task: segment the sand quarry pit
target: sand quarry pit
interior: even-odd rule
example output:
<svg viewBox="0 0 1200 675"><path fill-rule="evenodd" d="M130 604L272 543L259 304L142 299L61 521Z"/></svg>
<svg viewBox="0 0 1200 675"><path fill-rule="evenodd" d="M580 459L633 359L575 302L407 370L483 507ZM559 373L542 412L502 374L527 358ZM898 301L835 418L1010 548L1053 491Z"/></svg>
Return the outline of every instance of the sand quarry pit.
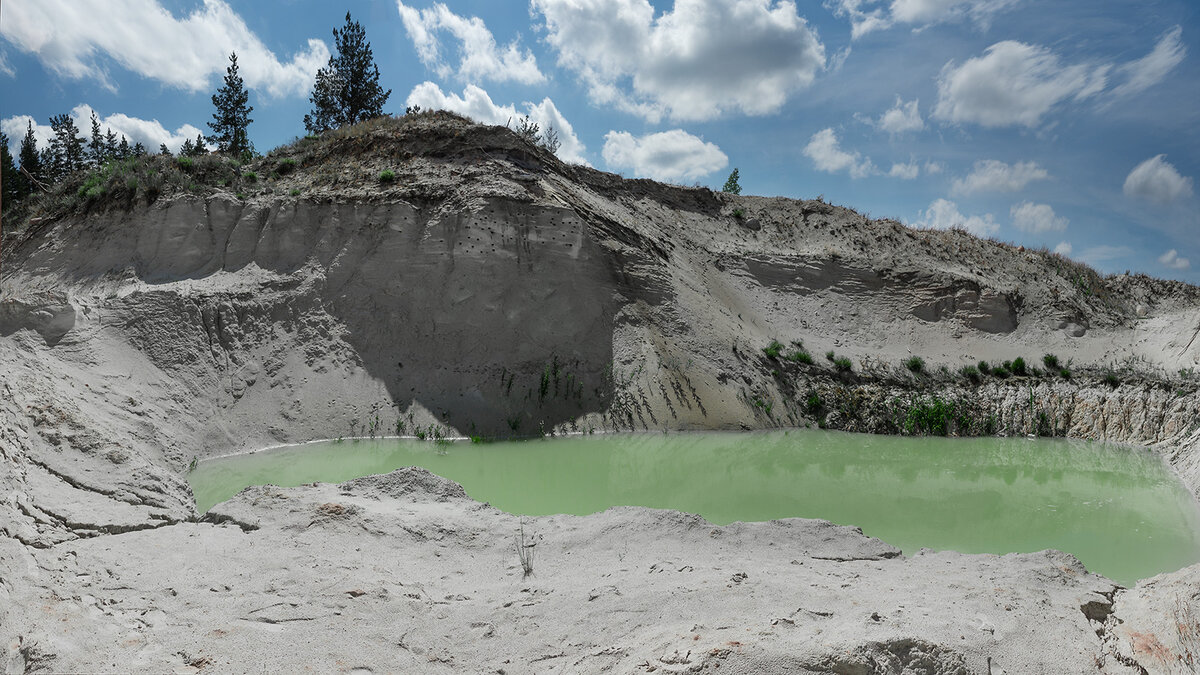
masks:
<svg viewBox="0 0 1200 675"><path fill-rule="evenodd" d="M259 161L264 176L286 158L298 167L239 196L219 185L221 158L207 158L192 178L199 187L105 202L63 199L5 238L0 287L0 624L7 672L489 672L1186 673L1200 661L1200 567L1192 566L1122 587L1061 552L991 555L922 551L909 555L852 527L801 518L718 526L682 512L623 507L585 516L518 517L474 500L456 483L414 467L336 484L248 488L200 516L187 477L190 466L212 457L317 439L390 434L495 438L629 431L739 430L810 427L882 434L1065 437L1136 445L1156 453L1194 496L1200 481L1200 292L1196 287L1134 275L1105 277L1066 259L949 231L919 231L823 202L736 196L633 180L561 163L507 131L441 113L368 124L280 149ZM962 366L1027 361L1023 374L971 379ZM523 528L535 554L530 576L523 571L512 540ZM1044 353L1071 363L1069 380L1041 366ZM928 364L920 374L900 365L913 355ZM389 185L374 180L385 167L397 174Z"/></svg>

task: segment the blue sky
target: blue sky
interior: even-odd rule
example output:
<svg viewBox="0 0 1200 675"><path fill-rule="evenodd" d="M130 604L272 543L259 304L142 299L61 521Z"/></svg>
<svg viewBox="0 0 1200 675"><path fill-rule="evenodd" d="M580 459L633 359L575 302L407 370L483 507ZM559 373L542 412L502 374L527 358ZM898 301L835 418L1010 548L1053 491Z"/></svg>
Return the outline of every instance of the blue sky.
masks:
<svg viewBox="0 0 1200 675"><path fill-rule="evenodd" d="M235 49L255 107L249 136L261 152L301 136L313 76L333 47L331 29L341 26L347 9L366 27L385 86L393 90L385 110L401 114L408 103L455 109L482 121L501 124L522 114L557 128L564 140L560 157L622 174L719 188L735 166L746 194L816 197L917 226L965 228L1001 240L1059 250L1108 272L1135 271L1200 283L1200 202L1194 177L1200 174L1200 5L1189 0L830 0L818 2L767 0L352 0L338 4L314 0L7 0L0 9L0 124L15 148L30 117L46 135L51 115L70 111L86 131L91 109L111 128L154 149L206 131L228 52Z"/></svg>

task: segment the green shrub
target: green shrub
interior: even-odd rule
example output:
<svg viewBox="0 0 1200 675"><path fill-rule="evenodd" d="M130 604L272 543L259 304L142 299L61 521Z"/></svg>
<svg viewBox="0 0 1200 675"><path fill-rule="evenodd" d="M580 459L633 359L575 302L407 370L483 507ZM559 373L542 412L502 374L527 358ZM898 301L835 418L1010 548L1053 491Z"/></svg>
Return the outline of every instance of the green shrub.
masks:
<svg viewBox="0 0 1200 675"><path fill-rule="evenodd" d="M1059 374L1062 378L1066 380L1070 380L1072 376L1071 372L1068 368L1064 367L1059 370Z"/></svg>
<svg viewBox="0 0 1200 675"><path fill-rule="evenodd" d="M978 370L981 374L985 375L990 374L991 369L987 361L982 360L978 362Z"/></svg>
<svg viewBox="0 0 1200 675"><path fill-rule="evenodd" d="M819 414L823 406L823 402L818 394L815 390L811 390L807 395L805 403L805 409L808 414L815 417Z"/></svg>
<svg viewBox="0 0 1200 675"><path fill-rule="evenodd" d="M243 178L252 183L258 181L258 176L254 171L249 171L242 174Z"/></svg>
<svg viewBox="0 0 1200 675"><path fill-rule="evenodd" d="M977 383L980 382L981 376L979 369L975 366L967 365L960 368L960 374L966 379L973 383Z"/></svg>
<svg viewBox="0 0 1200 675"><path fill-rule="evenodd" d="M832 363L835 359L835 353L832 349L825 354L825 358Z"/></svg>
<svg viewBox="0 0 1200 675"><path fill-rule="evenodd" d="M787 355L788 361L797 362L807 365L812 365L814 361L811 355L807 351L797 350Z"/></svg>
<svg viewBox="0 0 1200 675"><path fill-rule="evenodd" d="M391 182L395 180L395 172L389 169L381 172L379 176L379 181L385 183Z"/></svg>
<svg viewBox="0 0 1200 675"><path fill-rule="evenodd" d="M1014 375L1023 376L1028 375L1025 361L1022 357L1018 357L1012 361L1008 368Z"/></svg>
<svg viewBox="0 0 1200 675"><path fill-rule="evenodd" d="M904 367L916 374L922 374L925 369L925 362L920 356L913 356L903 361Z"/></svg>
<svg viewBox="0 0 1200 675"><path fill-rule="evenodd" d="M950 432L950 423L955 417L955 404L951 401L946 401L935 395L928 401L922 400L914 401L908 410L904 422L904 431L909 434L923 434L945 436Z"/></svg>
<svg viewBox="0 0 1200 675"><path fill-rule="evenodd" d="M235 194L236 198L240 200L246 200L246 196L243 192L239 192Z"/></svg>
<svg viewBox="0 0 1200 675"><path fill-rule="evenodd" d="M285 158L278 163L275 170L278 174L283 175L289 173L295 169L297 165L296 159L291 158Z"/></svg>
<svg viewBox="0 0 1200 675"><path fill-rule="evenodd" d="M1119 378L1113 371L1109 371L1103 376L1102 380L1104 383L1113 388L1119 387L1120 382Z"/></svg>
<svg viewBox="0 0 1200 675"><path fill-rule="evenodd" d="M739 208L732 210L733 217L740 220L744 218L744 211Z"/></svg>
<svg viewBox="0 0 1200 675"><path fill-rule="evenodd" d="M301 195L301 190L297 188L293 188L290 192L290 196L296 197Z"/></svg>
<svg viewBox="0 0 1200 675"><path fill-rule="evenodd" d="M763 350L767 357L773 359L777 359L784 348L784 345L777 340L772 340L770 344L766 347Z"/></svg>
<svg viewBox="0 0 1200 675"><path fill-rule="evenodd" d="M1058 370L1060 366L1058 358L1056 355L1047 353L1043 357L1043 362L1048 371Z"/></svg>
<svg viewBox="0 0 1200 675"><path fill-rule="evenodd" d="M991 370L991 375L999 379L1004 379L1008 378L1011 374L1009 370L1004 367L996 367Z"/></svg>
<svg viewBox="0 0 1200 675"><path fill-rule="evenodd" d="M833 362L837 370L841 372L847 372L852 370L852 363L850 359L846 357L842 357L838 358L835 358Z"/></svg>
<svg viewBox="0 0 1200 675"><path fill-rule="evenodd" d="M185 170L189 170L193 168L194 164L194 161L192 157L184 156L178 158L177 161L179 167Z"/></svg>

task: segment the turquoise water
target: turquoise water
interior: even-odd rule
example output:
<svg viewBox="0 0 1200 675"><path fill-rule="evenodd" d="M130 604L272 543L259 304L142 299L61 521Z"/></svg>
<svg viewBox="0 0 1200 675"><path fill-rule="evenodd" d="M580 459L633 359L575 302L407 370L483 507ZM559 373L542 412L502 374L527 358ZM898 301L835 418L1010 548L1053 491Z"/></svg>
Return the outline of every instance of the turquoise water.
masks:
<svg viewBox="0 0 1200 675"><path fill-rule="evenodd" d="M1200 511L1191 495L1157 457L1142 450L1077 441L988 438L964 439L882 436L796 430L786 432L607 435L482 444L462 442L440 445L414 440L363 440L309 444L201 462L189 476L201 512L252 484L292 486L319 481L333 483L414 464L461 483L472 497L518 515L591 514L615 505L637 505L698 513L715 524L793 517L820 518L855 526L911 553L922 547L984 553L1031 552L1053 547L1077 555L1090 569L1125 584L1200 561Z"/></svg>

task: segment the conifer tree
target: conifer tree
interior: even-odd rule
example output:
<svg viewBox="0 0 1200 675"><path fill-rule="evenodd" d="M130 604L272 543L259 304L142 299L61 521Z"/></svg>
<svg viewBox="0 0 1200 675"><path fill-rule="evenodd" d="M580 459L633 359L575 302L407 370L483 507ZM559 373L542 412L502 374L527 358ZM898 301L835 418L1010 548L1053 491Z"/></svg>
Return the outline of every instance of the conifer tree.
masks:
<svg viewBox="0 0 1200 675"><path fill-rule="evenodd" d="M165 143L160 143L159 155L166 156L171 156L171 153L168 147Z"/></svg>
<svg viewBox="0 0 1200 675"><path fill-rule="evenodd" d="M382 108L392 91L380 88L378 67L374 62L370 43L366 41L364 29L347 12L345 25L341 30L333 29L336 53L330 56L327 66L318 70L311 99L314 108L304 119L305 129L311 133L319 133L330 129L352 124L383 115Z"/></svg>
<svg viewBox="0 0 1200 675"><path fill-rule="evenodd" d="M132 151L132 156L138 158L143 157L147 155L147 151L144 145L139 141L133 146Z"/></svg>
<svg viewBox="0 0 1200 675"><path fill-rule="evenodd" d="M131 148L126 137L122 134L120 143L117 150L115 157L122 160L128 159L131 155Z"/></svg>
<svg viewBox="0 0 1200 675"><path fill-rule="evenodd" d="M105 138L102 133L98 117L94 110L91 112L91 137L88 147L88 158L91 164L95 166L102 165L108 158L105 143Z"/></svg>
<svg viewBox="0 0 1200 675"><path fill-rule="evenodd" d="M208 142L215 144L218 151L239 157L244 153L253 151L253 147L248 138L247 127L253 121L248 114L253 111L253 107L248 105L248 92L238 71L237 57L236 53L231 53L223 86L212 96L212 102L217 111L213 115L213 120L207 123L214 133L207 137Z"/></svg>
<svg viewBox="0 0 1200 675"><path fill-rule="evenodd" d="M731 173L722 189L723 192L734 194L741 194L741 187L739 183L739 171L736 167Z"/></svg>
<svg viewBox="0 0 1200 675"><path fill-rule="evenodd" d="M54 134L51 140L50 151L52 162L50 174L55 181L60 180L71 173L84 168L84 139L79 136L78 130L72 118L67 113L50 117L51 124Z"/></svg>
<svg viewBox="0 0 1200 675"><path fill-rule="evenodd" d="M6 134L0 131L0 199L2 203L0 209L12 206L22 196L20 188L21 184L16 166L9 147L9 139Z"/></svg>
<svg viewBox="0 0 1200 675"><path fill-rule="evenodd" d="M27 132L22 140L18 157L22 171L20 185L22 198L31 194L38 188L34 181L45 181L45 175L40 153L37 148L36 138L32 125L32 120L27 125Z"/></svg>

